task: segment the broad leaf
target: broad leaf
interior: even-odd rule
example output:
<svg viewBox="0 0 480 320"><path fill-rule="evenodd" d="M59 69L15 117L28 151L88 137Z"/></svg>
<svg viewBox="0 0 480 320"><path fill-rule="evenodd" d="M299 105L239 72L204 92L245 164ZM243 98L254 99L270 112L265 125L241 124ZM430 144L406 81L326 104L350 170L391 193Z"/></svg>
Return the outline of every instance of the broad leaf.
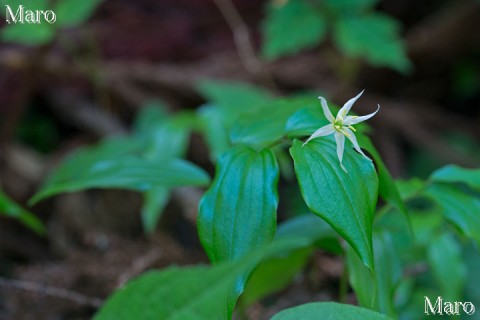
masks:
<svg viewBox="0 0 480 320"><path fill-rule="evenodd" d="M286 1L285 3L269 6L266 18L262 26L263 35L265 39L262 49L262 55L268 59L274 59L286 55L295 53L306 48L311 48L318 45L325 38L327 29L326 22L319 11L307 1Z"/></svg>
<svg viewBox="0 0 480 320"><path fill-rule="evenodd" d="M243 281L252 271L264 256L276 255L280 252L295 250L309 244L303 238L297 239L290 238L277 241L261 248L239 260L234 262L224 262L211 267L201 266L180 268L173 267L160 271L152 271L137 278L115 293L108 300L96 316L95 320L129 320L133 319L150 320L162 319L167 320L188 320L192 319L205 320L216 319L220 320L231 319L234 306L239 294L243 291Z"/></svg>
<svg viewBox="0 0 480 320"><path fill-rule="evenodd" d="M18 23L5 26L0 31L0 36L2 41L16 43L31 46L37 46L46 44L52 41L56 34L56 29L52 26L46 23L38 24L22 24Z"/></svg>
<svg viewBox="0 0 480 320"><path fill-rule="evenodd" d="M146 102L136 116L133 125L133 131L138 135L148 136L149 133L160 124L164 123L168 119L169 115L168 111L168 107L163 101L159 100L153 100Z"/></svg>
<svg viewBox="0 0 480 320"><path fill-rule="evenodd" d="M50 24L44 21L38 24L30 24L25 22L21 23L20 22L14 23L12 20L12 23L5 26L0 30L1 39L6 42L10 42L33 46L42 45L52 41L55 36L56 30L56 24ZM0 12L2 16L6 16L7 10L5 5L9 5L14 16L21 5L24 6L24 10L48 10L48 0L39 0L24 2L26 1L10 0L1 0L0 3L2 9Z"/></svg>
<svg viewBox="0 0 480 320"><path fill-rule="evenodd" d="M261 263L252 274L248 281L244 292L240 299L240 305L246 307L270 294L279 291L287 286L304 267L312 253L313 249L311 247L301 249L289 254L282 254L277 257L273 257Z"/></svg>
<svg viewBox="0 0 480 320"><path fill-rule="evenodd" d="M191 128L195 125L195 118L193 114L185 112L181 112L171 116L167 116L162 119L160 118L156 121L147 124L145 120L143 122L143 127L139 125L138 131L136 135L139 140L143 140L145 142L145 146L142 152L146 157L157 160L184 157L187 150Z"/></svg>
<svg viewBox="0 0 480 320"><path fill-rule="evenodd" d="M141 158L134 156L125 156L99 161L88 166L72 168L76 171L67 172L61 171L61 173L68 173L67 176L55 174L50 177L45 183L40 190L30 201L34 203L45 198L65 192L73 192L90 188L120 188L141 191L146 191L158 186L171 187L186 185L204 185L208 183L209 179L207 174L201 169L190 163L183 160L171 160L159 161Z"/></svg>
<svg viewBox="0 0 480 320"><path fill-rule="evenodd" d="M23 208L16 203L0 190L0 215L5 215L5 216L17 219L23 224L34 231L39 234L45 234L45 228L42 222L33 214Z"/></svg>
<svg viewBox="0 0 480 320"><path fill-rule="evenodd" d="M411 178L413 179L405 180L397 180L395 181L396 187L400 195L401 199L406 200L407 200L414 197L419 196L422 191L426 186L426 182L418 178Z"/></svg>
<svg viewBox="0 0 480 320"><path fill-rule="evenodd" d="M326 125L330 123L325 117L320 107L319 102L312 100L311 105L307 107L301 109L294 113L287 121L285 130L289 137L297 137L308 136L310 135L319 128Z"/></svg>
<svg viewBox="0 0 480 320"><path fill-rule="evenodd" d="M95 10L98 6L103 0L84 0L80 1L76 0L60 0L55 8L55 12L57 16L57 22L60 26L65 27L79 26L88 20L93 14Z"/></svg>
<svg viewBox="0 0 480 320"><path fill-rule="evenodd" d="M447 301L458 301L462 300L464 290L466 282L466 267L463 262L461 248L452 234L443 233L444 234L433 239L431 242L427 252L428 259L433 275L440 290L440 295Z"/></svg>
<svg viewBox="0 0 480 320"><path fill-rule="evenodd" d="M142 152L147 158L158 161L184 157L187 150L190 133L191 128L195 125L195 117L191 113L184 112L169 116L166 111L166 107L161 103L155 102L143 108L143 109L137 117L134 127L136 140L143 141L145 145ZM153 232L170 197L170 189L163 186L158 186L146 192L144 196L144 204L142 210L142 220L144 228L149 234Z"/></svg>
<svg viewBox="0 0 480 320"><path fill-rule="evenodd" d="M393 317L397 317L394 307L394 296L395 290L401 279L402 273L402 266L398 255L395 251L395 247L389 233L374 233L375 272L373 274L369 269L365 267L355 254L350 250L347 251L347 259L350 282L355 291L358 300L360 305L367 308L371 308L382 313L387 314Z"/></svg>
<svg viewBox="0 0 480 320"><path fill-rule="evenodd" d="M270 93L262 89L246 83L235 82L203 81L198 86L199 91L209 100L209 104L201 107L198 111L200 122L200 127L209 145L212 160L216 160L220 154L228 150L231 144L229 131L240 115L258 112L274 100Z"/></svg>
<svg viewBox="0 0 480 320"><path fill-rule="evenodd" d="M407 72L412 68L411 64L406 55L405 47L399 36L399 27L397 22L388 16L380 14L371 14L366 16L351 16L347 15L343 16L336 22L335 26L334 39L336 44L344 54L354 57L360 57L365 58L368 62L374 66L383 66L392 68L401 72Z"/></svg>
<svg viewBox="0 0 480 320"><path fill-rule="evenodd" d="M287 309L284 310L274 316L271 320L316 320L320 319L325 320L355 320L359 319L378 320L391 320L393 319L377 312L356 306L331 302L314 302Z"/></svg>
<svg viewBox="0 0 480 320"><path fill-rule="evenodd" d="M210 157L212 161L215 161L219 156L230 148L230 139L228 130L231 125L231 121L225 118L229 117L217 106L213 105L205 105L200 108L197 111L200 129L208 145L210 153Z"/></svg>
<svg viewBox="0 0 480 320"><path fill-rule="evenodd" d="M465 264L467 269L467 280L465 291L466 301L471 301L476 306L480 304L480 290L478 290L478 283L480 283L480 273L477 271L480 270L480 248L472 243L472 244L465 246L463 254Z"/></svg>
<svg viewBox="0 0 480 320"><path fill-rule="evenodd" d="M294 160L295 170L300 186L303 197L310 210L326 221L350 244L360 257L363 263L373 270L372 226L373 217L377 199L378 187L378 178L372 163L353 151L347 141L343 162L348 172L343 171L339 163L336 152L336 145L331 136L312 140L302 148L302 142L295 140L290 151Z"/></svg>
<svg viewBox="0 0 480 320"><path fill-rule="evenodd" d="M202 199L199 207L198 226L199 235L204 248L212 262L238 259L258 247L271 241L275 233L276 223L276 211L278 203L278 197L277 186L279 174L278 166L272 151L268 149L258 152L244 146L239 146L223 154L218 160L215 180Z"/></svg>
<svg viewBox="0 0 480 320"><path fill-rule="evenodd" d="M466 184L472 188L480 191L480 169L470 169L462 168L458 166L454 165L448 165L444 167L433 172L430 178L432 181L439 182L462 183Z"/></svg>
<svg viewBox="0 0 480 320"><path fill-rule="evenodd" d="M400 194L390 173L383 161L380 155L369 138L361 133L358 138L361 147L368 151L373 158L377 167L379 179L379 194L382 198L390 203L398 209L408 217L407 210L405 204L400 196Z"/></svg>
<svg viewBox="0 0 480 320"><path fill-rule="evenodd" d="M315 247L321 248L331 253L339 255L343 253L343 248L342 248L335 231L330 225L316 215L309 212L307 214L303 214L290 219L279 225L276 235L276 239L280 239L286 237L300 238L303 237L308 239L314 243Z"/></svg>
<svg viewBox="0 0 480 320"><path fill-rule="evenodd" d="M460 191L455 187L451 185L435 184L428 187L425 194L440 205L443 209L443 213L447 219L461 230L464 234L480 243L480 199L467 194Z"/></svg>
<svg viewBox="0 0 480 320"><path fill-rule="evenodd" d="M241 303L245 306L285 287L291 282L293 278L305 265L312 252L313 247L321 247L338 254L342 251L340 245L335 242L336 235L333 229L326 223L315 215L309 213L292 218L279 225L276 236L274 241L279 241L285 239L305 239L309 245L291 252L281 251L278 255L274 255L263 261L253 273L248 282L244 293L241 298Z"/></svg>
<svg viewBox="0 0 480 320"><path fill-rule="evenodd" d="M232 142L248 144L257 148L261 148L276 142L286 134L286 125L288 120L295 112L308 105L312 106L316 102L312 99L298 98L291 98L289 99L280 99L270 103L262 108L259 112L244 115L236 122L232 129L231 136Z"/></svg>

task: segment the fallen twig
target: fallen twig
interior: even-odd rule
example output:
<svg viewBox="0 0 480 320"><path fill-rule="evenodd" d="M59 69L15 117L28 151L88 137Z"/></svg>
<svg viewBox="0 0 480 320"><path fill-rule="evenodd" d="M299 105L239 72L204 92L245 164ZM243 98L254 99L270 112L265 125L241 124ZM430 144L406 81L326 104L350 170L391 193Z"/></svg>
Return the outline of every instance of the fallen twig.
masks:
<svg viewBox="0 0 480 320"><path fill-rule="evenodd" d="M61 288L47 286L40 284L32 282L20 280L11 279L0 277L0 287L10 288L27 291L46 296L50 296L62 299L69 300L78 304L83 305L99 308L103 304L103 300L97 297L90 297L76 292Z"/></svg>

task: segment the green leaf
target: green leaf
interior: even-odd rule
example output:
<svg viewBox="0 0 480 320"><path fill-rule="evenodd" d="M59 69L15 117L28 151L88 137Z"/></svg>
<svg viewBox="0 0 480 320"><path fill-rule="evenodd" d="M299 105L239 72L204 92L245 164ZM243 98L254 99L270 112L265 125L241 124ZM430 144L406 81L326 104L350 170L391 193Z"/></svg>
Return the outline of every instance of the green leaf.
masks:
<svg viewBox="0 0 480 320"><path fill-rule="evenodd" d="M196 115L189 112L180 112L170 116L167 112L167 108L161 101L152 101L141 110L136 119L134 125L134 137L139 140L144 142L145 146L141 153L152 159L168 159L182 157L185 155L188 144L191 129L196 125Z"/></svg>
<svg viewBox="0 0 480 320"><path fill-rule="evenodd" d="M144 195L144 202L141 213L143 227L146 232L150 234L154 233L156 227L160 219L164 209L168 203L170 196L170 189L166 187L162 186L157 186L148 191Z"/></svg>
<svg viewBox="0 0 480 320"><path fill-rule="evenodd" d="M194 124L195 119L192 114L184 112L176 114L151 129L149 133L145 136L146 146L144 153L147 157L158 160L176 158L185 156L187 150L191 128Z"/></svg>
<svg viewBox="0 0 480 320"><path fill-rule="evenodd" d="M400 197L404 200L417 196L419 196L422 190L426 187L426 182L418 178L411 178L413 179L405 180L396 180L395 182L398 192L399 190Z"/></svg>
<svg viewBox="0 0 480 320"><path fill-rule="evenodd" d="M376 13L364 16L343 16L335 23L334 41L341 51L348 56L365 58L368 62L374 66L382 66L389 67L401 72L407 72L411 70L412 66L406 55L405 46L399 36L399 26L397 22L388 16Z"/></svg>
<svg viewBox="0 0 480 320"><path fill-rule="evenodd" d="M311 104L307 107L301 109L294 113L288 120L286 124L285 130L290 138L308 136L321 127L330 123L325 117L317 101L313 102L313 98Z"/></svg>
<svg viewBox="0 0 480 320"><path fill-rule="evenodd" d="M151 100L146 103L142 107L136 116L133 126L133 130L135 134L143 136L148 136L153 129L156 128L159 124L163 124L167 120L169 116L168 109L167 105L160 100Z"/></svg>
<svg viewBox="0 0 480 320"><path fill-rule="evenodd" d="M296 238L305 238L312 242L316 242L327 239L336 239L336 232L323 220L311 213L303 214L290 219L280 224L277 230L276 237L278 239L289 237ZM342 252L340 248L335 248L336 253Z"/></svg>
<svg viewBox="0 0 480 320"><path fill-rule="evenodd" d="M360 307L332 302L314 302L283 310L272 317L272 320L316 320L320 319L325 320L352 320L357 319L380 320L392 320L392 319L382 314L366 309Z"/></svg>
<svg viewBox="0 0 480 320"><path fill-rule="evenodd" d="M348 12L357 12L366 9L371 8L378 3L378 0L325 0L325 5L331 10L339 14L344 14Z"/></svg>
<svg viewBox="0 0 480 320"><path fill-rule="evenodd" d="M312 253L312 248L303 248L288 255L284 254L280 256L269 259L261 263L253 273L249 279L246 287L240 301L241 305L246 307L270 294L279 291L287 286L293 279L304 267Z"/></svg>
<svg viewBox="0 0 480 320"><path fill-rule="evenodd" d="M276 222L276 211L278 204L278 197L277 186L279 175L279 169L272 151L268 149L258 152L244 146L238 146L222 155L218 160L215 180L201 200L198 219L198 230L200 239L204 248L212 262L238 259L258 247L271 241L275 234Z"/></svg>
<svg viewBox="0 0 480 320"><path fill-rule="evenodd" d="M444 209L443 213L448 220L461 230L463 234L475 240L480 244L480 199L474 197L460 191L455 186L440 184L435 184L428 187L425 194L440 205Z"/></svg>
<svg viewBox="0 0 480 320"><path fill-rule="evenodd" d="M199 117L200 129L204 135L209 148L211 161L215 161L219 156L230 148L230 140L227 128L231 125L231 120L226 119L227 115L217 106L211 105L204 105L196 111Z"/></svg>
<svg viewBox="0 0 480 320"><path fill-rule="evenodd" d="M47 43L53 40L55 36L56 30L56 25L41 21L43 22L39 24L17 23L8 24L0 30L0 36L3 41L33 46L42 45ZM30 10L34 11L39 10L48 10L48 0L39 0L24 2L26 1L14 0L1 0L0 3L2 10L0 10L2 16L6 16L6 5L9 5L14 15L15 15L20 5L23 5L25 11Z"/></svg>
<svg viewBox="0 0 480 320"><path fill-rule="evenodd" d="M85 22L91 17L98 6L103 0L84 0L80 1L76 0L60 0L54 10L57 16L57 22L60 26L65 27L79 26Z"/></svg>
<svg viewBox="0 0 480 320"><path fill-rule="evenodd" d="M319 10L306 1L288 1L284 4L278 5L272 5L268 7L267 16L262 26L262 31L264 38L264 44L262 48L262 55L268 59L274 59L278 57L295 53L303 49L315 47L325 38L327 29L326 23Z"/></svg>
<svg viewBox="0 0 480 320"><path fill-rule="evenodd" d="M446 301L461 301L463 296L463 292L466 282L466 267L463 261L462 256L461 248L455 239L452 234L445 233L436 238L431 242L427 252L428 260L434 277L440 289L441 296L443 296Z"/></svg>
<svg viewBox="0 0 480 320"><path fill-rule="evenodd" d="M184 157L187 150L191 128L195 125L196 118L193 114L186 112L177 113L172 116L168 115L166 106L162 102L155 101L145 106L137 117L134 126L135 136L137 140L144 141L145 146L142 152L147 158L158 161ZM160 218L164 208L167 204L170 197L170 189L163 186L157 186L145 193L144 198L144 204L142 210L142 221L144 229L148 233L153 233Z"/></svg>
<svg viewBox="0 0 480 320"><path fill-rule="evenodd" d="M359 304L364 307L371 308L382 313L387 314L397 319L397 315L394 306L394 296L395 290L402 277L402 266L389 232L374 233L375 272L373 273L367 268L361 262L351 249L347 250L347 259L350 282L355 291Z"/></svg>
<svg viewBox="0 0 480 320"><path fill-rule="evenodd" d="M467 280L465 291L466 301L472 301L473 304L476 305L480 304L480 290L478 290L478 283L480 283L480 273L477 271L480 270L480 249L472 243L464 247L463 255L465 263L467 270Z"/></svg>
<svg viewBox="0 0 480 320"><path fill-rule="evenodd" d="M133 319L152 320L162 319L167 320L209 320L216 319L220 320L231 319L232 312L238 295L243 291L243 285L241 281L247 277L264 256L274 255L280 252L294 250L306 245L305 239L283 239L262 247L251 254L235 262L224 262L211 267L202 266L181 268L173 267L160 271L151 271L130 282L111 296L95 317L96 320L129 320Z"/></svg>
<svg viewBox="0 0 480 320"><path fill-rule="evenodd" d="M54 27L45 23L41 24L22 24L18 23L14 24L8 25L1 29L0 36L3 41L27 45L30 46L36 46L45 44L51 42L54 38L56 34L56 31Z"/></svg>
<svg viewBox="0 0 480 320"><path fill-rule="evenodd" d="M0 5L2 8L2 10L0 10L0 15L2 16L6 16L7 11L6 10L6 6L9 5L14 15L17 11L18 10L20 5L24 6L24 11L29 10L35 11L38 10L48 10L49 8L48 3L49 5L48 0L38 0L26 2L23 0L0 0Z"/></svg>
<svg viewBox="0 0 480 320"><path fill-rule="evenodd" d="M295 170L303 197L310 210L329 223L353 248L367 267L373 269L372 227L373 217L377 199L378 187L378 178L372 163L355 152L346 144L343 163L349 172L342 171L336 152L336 145L331 136L313 140L303 147L301 141L295 140L290 150L292 156L294 160Z"/></svg>
<svg viewBox="0 0 480 320"><path fill-rule="evenodd" d="M201 169L190 163L183 160L171 160L159 161L132 156L124 156L120 158L102 159L87 166L81 167L68 167L76 171L65 172L62 167L48 179L37 194L30 200L31 204L51 196L66 192L73 192L90 188L121 188L142 191L146 191L158 186L171 187L186 185L204 185L208 183L209 179L207 174Z"/></svg>
<svg viewBox="0 0 480 320"><path fill-rule="evenodd" d="M281 139L286 133L286 125L288 120L295 112L308 105L310 105L314 102L312 99L298 98L291 98L289 99L280 99L270 103L262 108L260 111L242 116L234 125L231 132L231 139L233 143L242 143L250 145L256 148L260 148L265 147Z"/></svg>
<svg viewBox="0 0 480 320"><path fill-rule="evenodd" d="M379 195L385 200L390 203L404 214L406 215L407 219L409 218L407 210L404 202L401 197L396 185L389 171L383 161L380 155L369 138L362 134L358 135L358 140L361 147L368 151L373 158L377 167L379 179Z"/></svg>
<svg viewBox="0 0 480 320"><path fill-rule="evenodd" d="M480 191L480 169L472 169L462 168L458 166L454 165L448 165L444 167L433 172L430 179L435 182L463 183L465 183L473 189Z"/></svg>
<svg viewBox="0 0 480 320"><path fill-rule="evenodd" d="M0 190L0 215L5 215L5 216L17 219L24 225L37 233L42 235L45 234L45 228L42 222L33 214L23 208L16 203Z"/></svg>
<svg viewBox="0 0 480 320"><path fill-rule="evenodd" d="M273 100L272 95L268 92L255 86L246 83L205 80L198 84L198 89L202 95L206 97L210 102L232 115L254 111L260 106L264 105Z"/></svg>
<svg viewBox="0 0 480 320"><path fill-rule="evenodd" d="M293 138L297 138L311 135L315 131L321 127L330 123L326 118L320 106L320 102L316 99L309 98L303 100L303 107L292 115L288 120L286 124L285 129L288 137ZM358 132L365 132L369 128L365 123L360 123L354 126ZM338 107L330 103L329 107L332 113L335 114L339 111Z"/></svg>
<svg viewBox="0 0 480 320"><path fill-rule="evenodd" d="M283 251L264 260L253 273L249 279L244 293L241 298L242 305L246 306L272 293L280 290L288 285L296 274L302 269L310 256L312 252L313 247L321 247L338 254L343 251L340 246L336 241L336 233L325 221L310 213L294 217L280 224L277 230L276 236L274 241L291 241L288 239L304 239L308 245L298 248L291 252Z"/></svg>

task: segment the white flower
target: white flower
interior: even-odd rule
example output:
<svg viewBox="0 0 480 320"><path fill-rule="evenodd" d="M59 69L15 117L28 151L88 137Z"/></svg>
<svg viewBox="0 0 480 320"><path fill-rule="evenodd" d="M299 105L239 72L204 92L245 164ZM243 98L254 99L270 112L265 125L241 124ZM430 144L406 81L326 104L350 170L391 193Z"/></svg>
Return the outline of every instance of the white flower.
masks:
<svg viewBox="0 0 480 320"><path fill-rule="evenodd" d="M346 173L347 171L342 162L344 150L345 137L347 137L352 143L356 151L357 151L367 159L371 161L363 152L359 146L354 133L356 131L352 126L373 117L379 110L380 108L379 104L376 111L366 116L347 116L347 115L355 101L363 94L364 90L355 97L346 102L342 108L339 111L335 119L328 107L326 99L323 97L319 97L325 117L331 123L318 129L305 141L304 145L311 140L322 136L326 136L334 133L335 139L337 146L337 154L342 168Z"/></svg>

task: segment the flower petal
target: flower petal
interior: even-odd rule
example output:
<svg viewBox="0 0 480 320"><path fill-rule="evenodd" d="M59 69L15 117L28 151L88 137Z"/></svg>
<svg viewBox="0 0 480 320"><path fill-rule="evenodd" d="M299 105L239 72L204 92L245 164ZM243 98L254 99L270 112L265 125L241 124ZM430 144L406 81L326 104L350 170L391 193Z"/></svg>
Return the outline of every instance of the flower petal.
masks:
<svg viewBox="0 0 480 320"><path fill-rule="evenodd" d="M364 90L362 90L358 95L353 98L352 98L346 102L342 108L339 111L336 118L338 120L343 120L346 116L350 110L352 106L361 95L363 94Z"/></svg>
<svg viewBox="0 0 480 320"><path fill-rule="evenodd" d="M353 131L347 128L343 128L344 132L348 133L347 134L347 138L351 141L353 145L355 150L361 154L362 156L371 161L372 161L371 159L364 154L359 145Z"/></svg>
<svg viewBox="0 0 480 320"><path fill-rule="evenodd" d="M348 116L344 119L343 124L347 126L350 125L359 124L357 123L362 122L369 119L375 115L379 110L380 108L379 104L378 107L376 111L368 115L362 116Z"/></svg>
<svg viewBox="0 0 480 320"><path fill-rule="evenodd" d="M324 114L328 121L329 121L333 123L335 120L335 119L332 114L328 107L326 99L323 97L319 96L318 98L320 99L322 107Z"/></svg>
<svg viewBox="0 0 480 320"><path fill-rule="evenodd" d="M346 173L347 171L342 162L343 158L344 149L345 135L339 132L335 132L335 139L337 147L337 156L340 162L340 164L342 168Z"/></svg>
<svg viewBox="0 0 480 320"><path fill-rule="evenodd" d="M303 145L304 145L310 141L311 140L315 138L328 135L334 132L335 130L333 124L329 124L322 127L317 130L305 141Z"/></svg>

